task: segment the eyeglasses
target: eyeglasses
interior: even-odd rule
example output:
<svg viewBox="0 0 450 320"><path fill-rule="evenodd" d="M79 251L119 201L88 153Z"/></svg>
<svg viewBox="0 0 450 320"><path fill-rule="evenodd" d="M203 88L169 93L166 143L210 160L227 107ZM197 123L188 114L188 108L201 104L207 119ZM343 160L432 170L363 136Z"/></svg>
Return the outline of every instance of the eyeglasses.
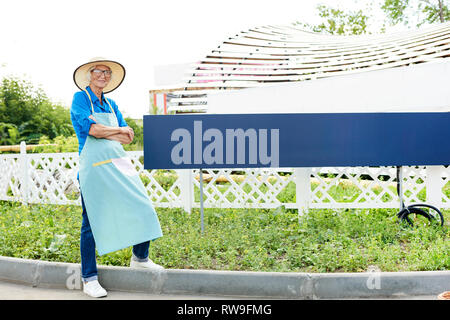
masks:
<svg viewBox="0 0 450 320"><path fill-rule="evenodd" d="M112 71L108 70L93 69L91 72L93 72L96 76L100 77L102 73L105 77L110 77L112 73Z"/></svg>

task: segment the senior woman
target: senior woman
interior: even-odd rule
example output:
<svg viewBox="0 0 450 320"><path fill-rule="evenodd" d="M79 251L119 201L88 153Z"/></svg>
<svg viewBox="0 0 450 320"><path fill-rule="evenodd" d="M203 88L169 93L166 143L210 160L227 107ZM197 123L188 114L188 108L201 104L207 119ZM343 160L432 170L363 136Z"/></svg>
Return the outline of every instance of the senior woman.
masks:
<svg viewBox="0 0 450 320"><path fill-rule="evenodd" d="M125 76L125 69L120 63L102 58L94 58L76 69L73 76L75 84L81 91L75 93L71 108L71 120L79 142L80 163L78 177L80 186L82 207L82 222L80 240L81 266L84 293L92 297L106 296L107 292L99 283L96 262L96 251L101 255L133 245L130 266L158 270L164 269L149 259L149 242L163 235L162 234L158 218L145 189L134 166L121 145L131 143L134 137L134 132L127 124L114 101L105 97L105 94L111 92L121 84Z"/></svg>

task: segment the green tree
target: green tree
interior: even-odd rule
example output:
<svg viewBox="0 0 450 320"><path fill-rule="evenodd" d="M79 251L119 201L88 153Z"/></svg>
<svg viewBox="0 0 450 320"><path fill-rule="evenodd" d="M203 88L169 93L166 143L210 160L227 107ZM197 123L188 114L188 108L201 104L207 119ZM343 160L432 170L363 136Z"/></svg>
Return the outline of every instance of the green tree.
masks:
<svg viewBox="0 0 450 320"><path fill-rule="evenodd" d="M358 35L368 33L367 27L367 23L369 19L369 16L365 15L362 10L352 11L346 12L340 9L333 8L322 4L320 4L316 7L319 12L319 16L322 18L323 22L317 25L313 25L308 23L301 23L297 22L296 24L302 25L311 31L336 35Z"/></svg>
<svg viewBox="0 0 450 320"><path fill-rule="evenodd" d="M45 94L42 89L36 88L29 82L11 77L3 79L0 86L0 123L4 123L3 128L7 125L13 126L18 130L9 132L9 142L14 143L21 142L18 140L23 140L28 143L37 143L41 136L45 135L51 139L61 135L64 136L71 136L74 132L70 119L70 111L62 106L52 103ZM3 134L2 144L6 142L6 134Z"/></svg>
<svg viewBox="0 0 450 320"><path fill-rule="evenodd" d="M124 119L127 122L128 126L132 128L134 132L134 138L133 142L129 145L124 145L125 150L142 150L143 144L143 127L138 124L134 119L128 117Z"/></svg>
<svg viewBox="0 0 450 320"><path fill-rule="evenodd" d="M369 34L373 32L381 33L385 32L387 25L391 26L401 24L411 27L419 27L425 24L442 23L450 20L450 13L449 6L444 3L444 0L379 0L376 2L366 1L364 10L353 10L348 11L331 7L321 4L316 7L318 11L318 15L323 21L318 24L302 23L298 22L294 25L300 25L311 31L335 35L350 35ZM381 13L385 15L383 23L379 26L377 31L376 27L374 12L374 7L379 8ZM368 30L370 25L373 31Z"/></svg>
<svg viewBox="0 0 450 320"><path fill-rule="evenodd" d="M16 126L12 124L8 123L0 123L0 145L13 145L18 143L19 133L19 132Z"/></svg>
<svg viewBox="0 0 450 320"><path fill-rule="evenodd" d="M54 138L53 141L48 137L44 135L40 137L39 144L43 146L36 147L31 151L34 153L51 153L78 152L78 140L75 133L74 135L68 136L63 136L61 135Z"/></svg>
<svg viewBox="0 0 450 320"><path fill-rule="evenodd" d="M416 26L417 28L424 24L443 23L450 20L450 11L448 5L445 5L443 0L384 0L384 1L381 7L385 13L388 21L391 25L402 23L406 25L411 25L414 19L417 21Z"/></svg>

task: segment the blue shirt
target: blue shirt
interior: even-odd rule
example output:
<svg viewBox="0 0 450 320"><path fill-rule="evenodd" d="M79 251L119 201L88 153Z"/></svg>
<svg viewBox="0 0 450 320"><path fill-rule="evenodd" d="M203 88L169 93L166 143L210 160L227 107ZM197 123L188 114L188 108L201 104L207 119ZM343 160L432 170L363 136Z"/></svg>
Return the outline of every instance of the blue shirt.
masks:
<svg viewBox="0 0 450 320"><path fill-rule="evenodd" d="M97 123L88 117L92 114L91 105L89 98L84 91L79 91L74 94L71 109L71 121L79 142L79 153L80 155L88 136L91 124ZM100 100L98 98L92 91L89 86L85 88L89 93L91 97L95 113L112 113L103 93L102 96L103 105L100 104ZM127 124L118 108L117 104L112 99L108 99L117 117L118 123L120 127L126 127Z"/></svg>

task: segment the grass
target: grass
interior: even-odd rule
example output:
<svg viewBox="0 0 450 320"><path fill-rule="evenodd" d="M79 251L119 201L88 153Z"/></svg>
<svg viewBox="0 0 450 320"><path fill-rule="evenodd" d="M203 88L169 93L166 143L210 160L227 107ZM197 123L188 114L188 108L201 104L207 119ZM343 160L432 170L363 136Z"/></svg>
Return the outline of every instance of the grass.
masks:
<svg viewBox="0 0 450 320"><path fill-rule="evenodd" d="M400 224L396 217L396 210L385 209L367 210L313 210L299 218L296 211L280 208L271 210L259 209L205 209L205 232L201 236L199 211L195 210L189 215L178 209L157 208L164 236L150 244L150 257L167 268L190 269L302 272L364 272L371 266L376 266L384 271L450 270L450 210L443 211L446 223L443 227L418 221L413 228ZM25 206L18 203L0 201L0 255L14 257L52 261L80 263L79 250L79 233L81 225L81 208L77 206L33 205ZM98 257L98 263L103 265L128 266L132 250L128 248Z"/></svg>

